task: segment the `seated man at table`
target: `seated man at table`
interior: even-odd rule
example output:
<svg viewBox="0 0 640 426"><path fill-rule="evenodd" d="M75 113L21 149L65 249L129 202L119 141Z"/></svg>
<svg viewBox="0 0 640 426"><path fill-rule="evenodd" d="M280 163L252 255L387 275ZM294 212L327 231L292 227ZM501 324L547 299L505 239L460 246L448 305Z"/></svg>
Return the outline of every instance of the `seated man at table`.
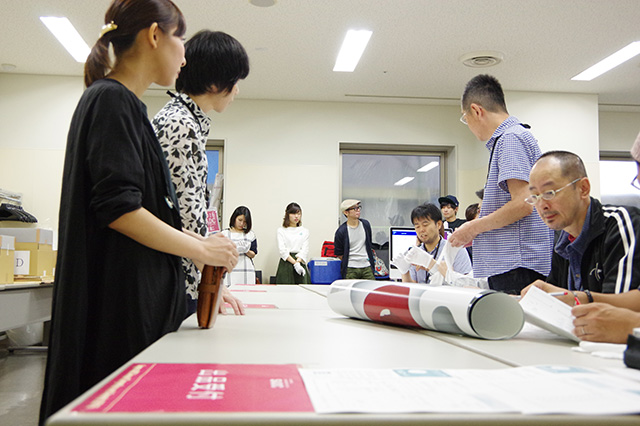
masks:
<svg viewBox="0 0 640 426"><path fill-rule="evenodd" d="M583 340L592 341L618 343L625 343L628 335L632 332L633 328L640 327L640 291L636 290L615 294L591 293L588 288L584 291L575 291L565 296L561 296L557 298L570 305L577 305L571 310L574 317L574 334ZM640 133L637 138L631 150L631 154L636 162L638 173L631 184L638 189L637 183L640 177ZM533 284L547 292L558 292L559 288L550 284L537 281ZM628 248L635 249L635 232L627 235L633 238L634 243ZM523 290L523 296L528 291L528 287Z"/></svg>
<svg viewBox="0 0 640 426"><path fill-rule="evenodd" d="M554 249L551 271L547 282L572 291L579 290L607 293L620 293L635 289L640 285L640 250L636 250L635 243L640 231L640 209L633 207L603 205L596 199L590 196L590 183L582 160L575 154L564 151L551 151L542 155L532 168L529 181L530 195L525 201L535 207L539 215L548 227L559 232Z"/></svg>
<svg viewBox="0 0 640 426"><path fill-rule="evenodd" d="M413 209L411 213L411 220L415 228L418 239L417 243L420 248L425 251L435 260L438 260L445 246L443 220L441 210L433 204L429 203L425 203ZM402 282L429 283L431 275L429 269L419 266L411 265L410 270L402 275ZM471 261L466 250L459 250L455 258L453 266L453 270L461 274L468 274L472 269Z"/></svg>

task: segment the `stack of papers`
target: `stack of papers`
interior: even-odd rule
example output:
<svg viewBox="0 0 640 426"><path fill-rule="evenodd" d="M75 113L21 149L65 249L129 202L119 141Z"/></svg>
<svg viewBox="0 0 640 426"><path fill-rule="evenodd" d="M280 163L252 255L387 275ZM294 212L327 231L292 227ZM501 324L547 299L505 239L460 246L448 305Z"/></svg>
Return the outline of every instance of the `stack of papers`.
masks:
<svg viewBox="0 0 640 426"><path fill-rule="evenodd" d="M455 413L503 413L605 415L640 413L640 372L622 369L616 374L587 368L564 366L536 366L493 370L451 369L438 370L394 369L364 369L334 370L299 369L316 412L321 413L408 413L412 412Z"/></svg>
<svg viewBox="0 0 640 426"><path fill-rule="evenodd" d="M573 334L573 317L571 313L571 307L540 289L532 285L524 297L520 301L520 305L524 312L526 321L544 329L577 342L581 342L579 338Z"/></svg>

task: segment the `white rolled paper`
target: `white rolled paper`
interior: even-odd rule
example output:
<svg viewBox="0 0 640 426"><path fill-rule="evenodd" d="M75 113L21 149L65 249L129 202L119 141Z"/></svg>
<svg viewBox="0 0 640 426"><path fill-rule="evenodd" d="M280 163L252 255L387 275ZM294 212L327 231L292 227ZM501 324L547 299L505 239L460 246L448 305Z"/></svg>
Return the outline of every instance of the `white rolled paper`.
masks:
<svg viewBox="0 0 640 426"><path fill-rule="evenodd" d="M330 308L337 313L354 318L406 326L421 327L426 329L493 340L506 339L516 336L524 326L524 313L517 300L503 293L487 289L458 287L362 280L337 280L331 286L327 297Z"/></svg>

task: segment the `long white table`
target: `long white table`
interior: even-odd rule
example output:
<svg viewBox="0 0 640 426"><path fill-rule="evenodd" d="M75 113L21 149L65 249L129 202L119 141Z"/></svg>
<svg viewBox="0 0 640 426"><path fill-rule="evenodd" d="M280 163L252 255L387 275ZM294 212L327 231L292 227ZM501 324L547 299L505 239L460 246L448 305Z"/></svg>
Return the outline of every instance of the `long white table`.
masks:
<svg viewBox="0 0 640 426"><path fill-rule="evenodd" d="M4 331L16 328L33 323L44 322L50 320L53 291L53 284L35 283L16 283L14 284L0 284L0 331Z"/></svg>
<svg viewBox="0 0 640 426"><path fill-rule="evenodd" d="M399 415L349 414L321 415L314 413L229 413L225 412L203 413L80 413L70 411L132 363L296 364L309 368L470 368L485 369L508 368L516 365L580 363L576 355L589 359L588 355L573 354L569 348L574 344L552 340L513 339L508 341L487 341L420 330L395 327L341 317L328 308L324 294L327 287L299 286L233 286L234 294L248 304L259 303L275 304L279 308L248 309L245 316L219 316L214 327L208 330L198 329L195 317L188 318L177 332L168 334L132 359L129 363L49 419L48 425L165 425L170 424L193 425L251 425L259 423L273 425L325 424L329 425L420 424L466 425L471 424L563 424L567 425L640 424L638 416L528 416L509 414L494 415L442 414L403 414ZM601 367L620 366L621 362L595 359L585 363Z"/></svg>

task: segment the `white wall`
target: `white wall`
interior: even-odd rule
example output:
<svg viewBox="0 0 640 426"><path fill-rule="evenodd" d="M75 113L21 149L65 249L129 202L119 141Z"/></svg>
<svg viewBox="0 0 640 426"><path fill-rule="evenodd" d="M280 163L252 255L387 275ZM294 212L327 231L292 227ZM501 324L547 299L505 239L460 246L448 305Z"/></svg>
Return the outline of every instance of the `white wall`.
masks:
<svg viewBox="0 0 640 426"><path fill-rule="evenodd" d="M23 193L23 203L25 210L36 216L41 226L57 229L59 203L66 137L73 112L83 89L82 79L78 77L58 77L4 74L0 73L0 188L14 192ZM8 222L0 222L0 226L15 225Z"/></svg>
<svg viewBox="0 0 640 426"><path fill-rule="evenodd" d="M604 151L613 151L628 152L640 131L640 112L620 112L600 111L600 129L599 133L600 139L600 149Z"/></svg>
<svg viewBox="0 0 640 426"><path fill-rule="evenodd" d="M523 122L532 125L531 130L538 140L542 152L553 150L566 150L575 153L581 157L585 165L592 184L592 195L598 198L600 193L599 182L599 175L598 108L596 95L573 95L554 93L511 92L506 94L507 105L510 113L516 116Z"/></svg>
<svg viewBox="0 0 640 426"><path fill-rule="evenodd" d="M440 106L247 100L239 99L222 115L212 113L213 122L211 137L225 140L225 219L237 205L246 204L252 211L260 252L256 259L256 267L262 270L265 278L275 274L277 259L275 229L281 224L284 208L291 200L302 204L304 225L311 230L311 256L318 256L322 242L331 239L337 226L339 198L339 142L391 145L442 145L454 147L455 179L450 179L448 191L458 195L463 206L476 202L475 191L483 185L488 155L482 142L478 142L459 120L459 106ZM25 209L56 227L64 146L70 118L82 90L82 78L0 74L0 188L25 193ZM550 149L568 149L581 155L592 170L598 151L598 122L597 97L589 95L507 92L507 101L510 112L531 125L543 151ZM163 97L144 97L151 115L158 111L167 99Z"/></svg>

